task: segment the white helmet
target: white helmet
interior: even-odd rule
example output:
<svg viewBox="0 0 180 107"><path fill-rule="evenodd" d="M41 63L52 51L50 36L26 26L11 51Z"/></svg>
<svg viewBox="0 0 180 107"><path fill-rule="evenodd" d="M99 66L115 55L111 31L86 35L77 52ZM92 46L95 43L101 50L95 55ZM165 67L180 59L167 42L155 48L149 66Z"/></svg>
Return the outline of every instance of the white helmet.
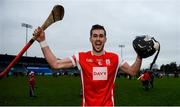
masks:
<svg viewBox="0 0 180 107"><path fill-rule="evenodd" d="M30 75L34 74L34 71L32 71L28 74Z"/></svg>

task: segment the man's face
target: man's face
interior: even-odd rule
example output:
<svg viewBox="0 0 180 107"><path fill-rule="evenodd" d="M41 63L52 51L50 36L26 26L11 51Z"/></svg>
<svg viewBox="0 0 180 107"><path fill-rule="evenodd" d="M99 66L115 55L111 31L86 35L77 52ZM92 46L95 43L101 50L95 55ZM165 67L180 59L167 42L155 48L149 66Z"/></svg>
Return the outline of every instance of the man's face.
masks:
<svg viewBox="0 0 180 107"><path fill-rule="evenodd" d="M104 34L104 30L100 29L96 29L92 31L92 36L91 34L90 40L92 44L93 50L94 51L98 53L102 52L104 48L104 45L106 41L106 36Z"/></svg>

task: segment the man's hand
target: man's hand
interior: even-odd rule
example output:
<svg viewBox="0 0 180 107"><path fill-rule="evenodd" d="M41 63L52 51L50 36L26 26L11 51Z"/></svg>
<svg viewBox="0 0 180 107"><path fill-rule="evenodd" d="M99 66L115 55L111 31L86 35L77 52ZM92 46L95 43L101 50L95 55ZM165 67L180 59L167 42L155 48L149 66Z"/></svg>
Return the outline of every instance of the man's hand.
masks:
<svg viewBox="0 0 180 107"><path fill-rule="evenodd" d="M42 28L38 26L38 28L36 28L33 34L33 35L38 42L46 41L45 40L45 33Z"/></svg>

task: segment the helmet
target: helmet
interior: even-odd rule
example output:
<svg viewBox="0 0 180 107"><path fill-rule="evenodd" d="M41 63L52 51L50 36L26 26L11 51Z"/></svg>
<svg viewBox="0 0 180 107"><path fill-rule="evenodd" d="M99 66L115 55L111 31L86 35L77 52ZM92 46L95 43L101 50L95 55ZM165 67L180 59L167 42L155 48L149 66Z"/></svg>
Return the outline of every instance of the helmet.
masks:
<svg viewBox="0 0 180 107"><path fill-rule="evenodd" d="M133 44L134 49L138 55L142 58L146 58L153 55L156 51L160 49L160 45L159 42L157 42L154 38L147 35L141 35L143 36L138 36L134 39Z"/></svg>
<svg viewBox="0 0 180 107"><path fill-rule="evenodd" d="M34 71L32 71L28 74L30 75L34 75Z"/></svg>

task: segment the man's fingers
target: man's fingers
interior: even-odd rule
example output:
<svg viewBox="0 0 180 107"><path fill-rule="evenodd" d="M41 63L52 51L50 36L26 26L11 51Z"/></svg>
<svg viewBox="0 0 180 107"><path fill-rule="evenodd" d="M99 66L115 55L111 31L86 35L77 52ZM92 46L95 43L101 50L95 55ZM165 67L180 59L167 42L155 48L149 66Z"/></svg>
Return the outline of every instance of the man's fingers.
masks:
<svg viewBox="0 0 180 107"><path fill-rule="evenodd" d="M33 36L38 37L42 31L43 30L39 27L37 28L36 28L33 34Z"/></svg>
<svg viewBox="0 0 180 107"><path fill-rule="evenodd" d="M44 30L40 27L39 26L34 30L33 35L34 40L38 40L36 41L40 42L45 40L45 35Z"/></svg>

